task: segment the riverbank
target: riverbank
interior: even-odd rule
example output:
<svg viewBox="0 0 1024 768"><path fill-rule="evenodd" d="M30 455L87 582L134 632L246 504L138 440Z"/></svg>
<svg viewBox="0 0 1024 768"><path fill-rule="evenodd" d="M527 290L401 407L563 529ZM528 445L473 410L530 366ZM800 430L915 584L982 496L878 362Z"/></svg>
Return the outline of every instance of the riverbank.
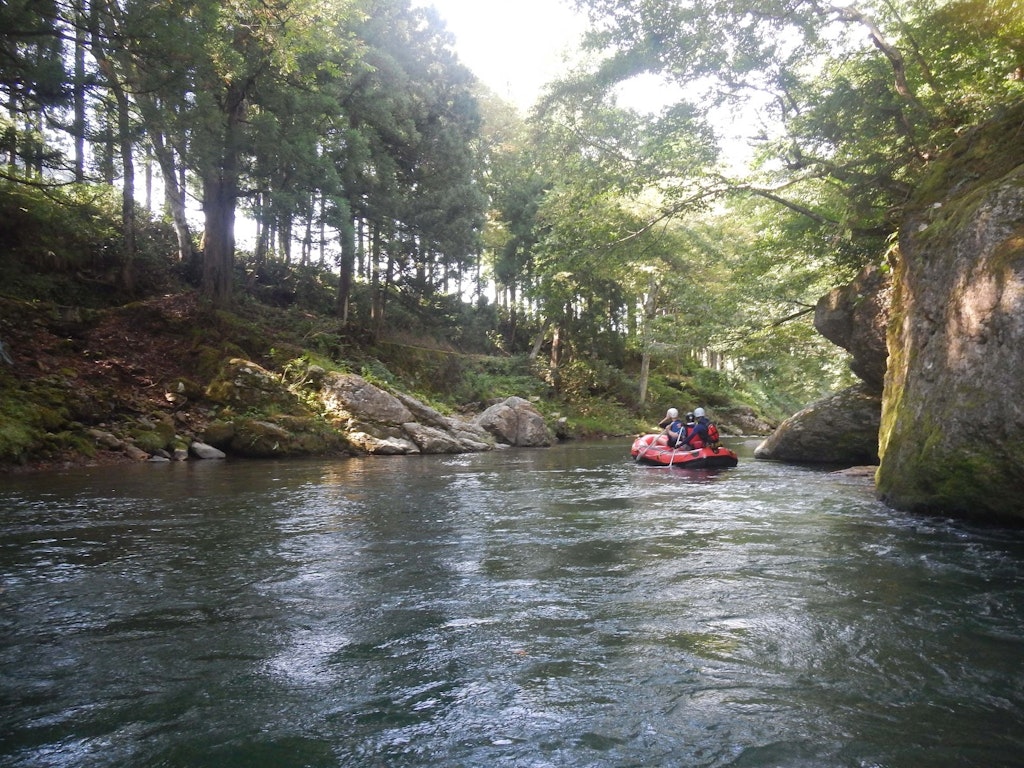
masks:
<svg viewBox="0 0 1024 768"><path fill-rule="evenodd" d="M128 463L153 456L170 458L198 441L236 443L236 455L275 455L289 435L299 435L293 447L279 455L343 455L374 450L350 440L351 431L372 432L366 424L365 404L346 404L351 411L329 413L316 400L315 386L329 380L359 381L362 389L390 402L393 430L427 417L431 430L468 419L513 395L525 395L540 417L569 437L627 434L638 429L638 420L623 406L597 400L570 403L555 395L544 381L530 374L528 361L463 354L420 338L415 346L393 337L359 345L339 335L336 319L295 308L279 309L248 300L229 312L208 307L191 291L184 290L112 307L73 306L0 297L0 334L8 360L0 365L0 472L25 472ZM436 447L437 452L457 452L481 447L473 444ZM407 453L419 449L407 441L404 446L376 450ZM225 432L241 425L250 431L241 436ZM259 453L259 440L270 441L272 448ZM382 441L402 436L397 432L378 436ZM471 393L459 380L476 382Z"/></svg>

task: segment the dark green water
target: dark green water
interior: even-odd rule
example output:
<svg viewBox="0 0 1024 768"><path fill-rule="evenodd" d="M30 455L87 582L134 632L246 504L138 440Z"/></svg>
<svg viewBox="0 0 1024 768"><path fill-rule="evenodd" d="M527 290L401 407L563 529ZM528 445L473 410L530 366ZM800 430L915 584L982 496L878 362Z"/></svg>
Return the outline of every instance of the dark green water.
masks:
<svg viewBox="0 0 1024 768"><path fill-rule="evenodd" d="M714 473L638 467L628 459L628 442L480 455L288 463L193 463L0 479L0 766L561 766L858 766L1018 766L1024 764L1024 533L907 516L879 505L865 486L817 471L753 461L746 445L738 468Z"/></svg>

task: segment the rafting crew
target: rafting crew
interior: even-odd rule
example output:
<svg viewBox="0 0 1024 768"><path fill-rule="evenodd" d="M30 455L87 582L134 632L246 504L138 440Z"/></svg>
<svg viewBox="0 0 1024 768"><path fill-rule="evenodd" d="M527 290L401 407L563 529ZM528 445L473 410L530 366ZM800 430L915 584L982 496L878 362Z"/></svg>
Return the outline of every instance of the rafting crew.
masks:
<svg viewBox="0 0 1024 768"><path fill-rule="evenodd" d="M705 409L698 407L692 412L688 412L685 416L685 421L680 420L677 408L669 408L665 416L658 424L670 447L678 447L686 449L701 449L708 441L708 428L709 420L706 416Z"/></svg>

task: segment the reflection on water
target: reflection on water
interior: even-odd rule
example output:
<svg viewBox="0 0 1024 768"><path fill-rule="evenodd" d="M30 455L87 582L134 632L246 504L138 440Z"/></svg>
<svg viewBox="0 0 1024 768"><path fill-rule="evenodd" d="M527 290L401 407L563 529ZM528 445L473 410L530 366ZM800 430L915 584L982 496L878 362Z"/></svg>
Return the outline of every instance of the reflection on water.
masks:
<svg viewBox="0 0 1024 768"><path fill-rule="evenodd" d="M1 490L0 766L1007 766L1019 764L1024 732L1024 629L1024 534L900 515L876 503L867 487L823 472L751 460L747 445L735 470L701 471L636 466L621 445L594 444L477 455L289 463L199 463L7 478Z"/></svg>

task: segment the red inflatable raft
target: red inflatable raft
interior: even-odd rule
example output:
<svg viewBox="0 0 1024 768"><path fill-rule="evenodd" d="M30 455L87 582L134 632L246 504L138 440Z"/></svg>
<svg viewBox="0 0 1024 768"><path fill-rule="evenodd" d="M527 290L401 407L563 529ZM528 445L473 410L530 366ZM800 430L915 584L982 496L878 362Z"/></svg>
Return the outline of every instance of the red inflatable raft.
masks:
<svg viewBox="0 0 1024 768"><path fill-rule="evenodd" d="M706 447L695 449L669 447L665 436L660 434L648 434L637 438L632 445L631 454L638 463L660 466L671 466L687 468L728 468L738 466L738 455L730 449L720 446L716 448Z"/></svg>

